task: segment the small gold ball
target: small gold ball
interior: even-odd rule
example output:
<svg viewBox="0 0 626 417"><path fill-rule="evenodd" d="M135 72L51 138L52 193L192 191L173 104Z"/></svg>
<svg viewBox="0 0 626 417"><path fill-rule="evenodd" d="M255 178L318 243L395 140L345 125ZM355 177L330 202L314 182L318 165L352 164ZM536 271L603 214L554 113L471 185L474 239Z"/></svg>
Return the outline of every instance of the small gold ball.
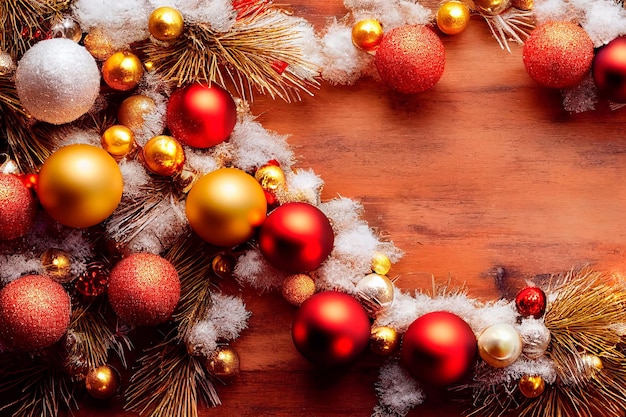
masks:
<svg viewBox="0 0 626 417"><path fill-rule="evenodd" d="M136 87L142 78L144 73L143 66L138 57L130 52L125 51L121 52L117 52L107 58L102 67L102 73L104 80L108 86L116 90L123 91L127 91Z"/></svg>
<svg viewBox="0 0 626 417"><path fill-rule="evenodd" d="M517 360L522 353L523 343L521 337L516 329L511 324L496 324L485 329L479 336L477 340L479 353L482 359L488 364L496 368L503 368L511 364Z"/></svg>
<svg viewBox="0 0 626 417"><path fill-rule="evenodd" d="M389 278L383 275L373 273L364 277L358 282L356 287L359 297L363 302L364 306L368 312L375 314L382 309L386 308L393 302L394 294L394 288L393 284Z"/></svg>
<svg viewBox="0 0 626 417"><path fill-rule="evenodd" d="M392 265L390 260L384 253L380 252L375 252L372 258L371 265L372 271L377 274L382 275L386 275L390 270Z"/></svg>
<svg viewBox="0 0 626 417"><path fill-rule="evenodd" d="M494 16L501 13L510 7L510 0L473 0L476 7L481 13Z"/></svg>
<svg viewBox="0 0 626 417"><path fill-rule="evenodd" d="M511 0L511 5L516 8L521 10L528 11L532 10L534 7L534 0Z"/></svg>
<svg viewBox="0 0 626 417"><path fill-rule="evenodd" d="M297 306L301 305L303 302L314 294L316 289L314 280L309 276L305 274L296 274L286 277L282 284L281 290L283 298L291 304Z"/></svg>
<svg viewBox="0 0 626 417"><path fill-rule="evenodd" d="M215 377L227 378L235 376L239 372L240 362L237 352L231 346L220 346L214 351L213 351L206 361L206 367L208 372Z"/></svg>
<svg viewBox="0 0 626 417"><path fill-rule="evenodd" d="M539 397L543 393L545 389L545 381L541 376L537 375L534 376L526 375L519 380L518 386L522 394L526 397L531 399Z"/></svg>
<svg viewBox="0 0 626 417"><path fill-rule="evenodd" d="M84 45L87 50L96 60L101 61L105 60L115 53L114 49L109 38L102 29L94 28L84 37Z"/></svg>
<svg viewBox="0 0 626 417"><path fill-rule="evenodd" d="M212 270L218 278L229 278L232 274L235 263L235 260L230 256L222 254L217 254L213 259L211 264Z"/></svg>
<svg viewBox="0 0 626 417"><path fill-rule="evenodd" d="M438 28L444 33L448 35L454 35L460 33L466 29L470 19L470 12L468 7L460 1L453 0L443 3L438 10L436 20Z"/></svg>
<svg viewBox="0 0 626 417"><path fill-rule="evenodd" d="M101 144L104 150L105 150L115 158L121 158L130 152L133 148L135 141L133 132L128 128L122 125L114 125L106 129L101 138Z"/></svg>
<svg viewBox="0 0 626 417"><path fill-rule="evenodd" d="M177 140L170 136L165 135L162 135L151 138L144 146L143 151L144 160L146 165L150 171L158 175L167 176L172 176L182 171L185 160L185 154L181 144Z"/></svg>
<svg viewBox="0 0 626 417"><path fill-rule="evenodd" d="M99 399L108 399L114 396L117 392L120 386L120 375L116 369L109 365L104 365L88 372L85 378L85 385L88 392L92 397Z"/></svg>
<svg viewBox="0 0 626 417"><path fill-rule="evenodd" d="M595 355L587 354L583 354L580 358L578 365L579 370L587 376L592 377L596 372L601 371L604 367L604 365L601 358Z"/></svg>
<svg viewBox="0 0 626 417"><path fill-rule="evenodd" d="M119 123L134 131L141 129L144 125L146 116L155 111L156 105L153 99L144 95L134 95L123 100L118 109L117 116Z"/></svg>
<svg viewBox="0 0 626 417"><path fill-rule="evenodd" d="M400 340L395 329L387 326L378 326L373 328L372 328L370 336L370 350L377 355L388 356L395 352L399 345Z"/></svg>
<svg viewBox="0 0 626 417"><path fill-rule="evenodd" d="M255 173L255 178L260 184L263 189L267 191L275 191L280 188L285 186L286 182L286 178L284 173L282 169L278 166L271 164L266 164L257 169Z"/></svg>
<svg viewBox="0 0 626 417"><path fill-rule="evenodd" d="M73 277L71 272L72 260L70 254L62 250L54 248L47 249L42 255L41 258L42 265L47 275L56 281L62 284L69 282Z"/></svg>
<svg viewBox="0 0 626 417"><path fill-rule="evenodd" d="M175 8L165 6L155 9L150 15L148 24L150 33L157 39L163 41L169 41L174 40L181 36L184 30L184 22L182 14Z"/></svg>
<svg viewBox="0 0 626 417"><path fill-rule="evenodd" d="M384 33L383 28L380 22L374 19L364 19L355 24L352 29L352 41L355 46L367 52L375 50L382 41Z"/></svg>

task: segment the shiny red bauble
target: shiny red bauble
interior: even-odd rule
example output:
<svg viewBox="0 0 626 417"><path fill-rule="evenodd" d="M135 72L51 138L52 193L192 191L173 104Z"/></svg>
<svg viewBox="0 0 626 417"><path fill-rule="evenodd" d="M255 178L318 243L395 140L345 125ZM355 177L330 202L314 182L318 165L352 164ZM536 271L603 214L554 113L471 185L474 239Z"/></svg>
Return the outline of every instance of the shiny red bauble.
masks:
<svg viewBox="0 0 626 417"><path fill-rule="evenodd" d="M282 205L270 213L260 230L258 239L260 251L273 266L282 271L291 274L307 272L315 269L323 263L332 251L334 244L334 233L329 220L317 207L306 203L294 202Z"/></svg>
<svg viewBox="0 0 626 417"><path fill-rule="evenodd" d="M225 141L230 135L234 128L237 118L237 114L235 102L229 92L214 84L210 85L195 83L186 86L176 91L171 95L167 107L167 122L171 135L188 146L196 148L209 148Z"/></svg>
<svg viewBox="0 0 626 417"><path fill-rule="evenodd" d="M17 176L10 174L0 174L0 240L11 240L23 236L29 231L33 224L36 216L37 205L32 193L24 183Z"/></svg>
<svg viewBox="0 0 626 417"><path fill-rule="evenodd" d="M528 287L521 290L516 297L515 301L517 310L521 316L539 318L544 315L546 308L546 295L539 287Z"/></svg>
<svg viewBox="0 0 626 417"><path fill-rule="evenodd" d="M367 313L358 301L352 296L334 291L326 291L314 295L305 300L296 313L292 327L292 336L295 347L306 359L319 366L326 367L334 367L344 365L353 361L367 348L370 334L370 323Z"/></svg>
<svg viewBox="0 0 626 417"><path fill-rule="evenodd" d="M619 103L626 103L626 37L622 36L613 40L598 50L595 56L592 69L594 81L600 93L609 100Z"/></svg>
<svg viewBox="0 0 626 417"><path fill-rule="evenodd" d="M438 311L423 315L414 321L408 328L403 338L401 353L401 361L414 378L426 385L444 387L460 382L470 373L477 359L477 341L474 333L469 325L457 315L443 311Z"/></svg>

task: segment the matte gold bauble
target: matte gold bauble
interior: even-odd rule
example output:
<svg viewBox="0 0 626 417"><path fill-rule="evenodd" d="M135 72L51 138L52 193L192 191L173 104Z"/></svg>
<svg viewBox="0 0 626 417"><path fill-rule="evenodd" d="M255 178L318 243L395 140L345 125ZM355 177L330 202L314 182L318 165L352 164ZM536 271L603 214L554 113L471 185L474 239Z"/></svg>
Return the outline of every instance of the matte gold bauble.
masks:
<svg viewBox="0 0 626 417"><path fill-rule="evenodd" d="M470 17L470 12L468 7L460 1L452 0L444 3L439 7L436 18L436 22L439 29L444 33L448 35L455 35L464 31L469 23Z"/></svg>
<svg viewBox="0 0 626 417"><path fill-rule="evenodd" d="M234 377L239 371L240 363L239 356L233 348L229 346L218 346L217 349L210 354L206 361L206 367L208 372L215 377L224 378Z"/></svg>
<svg viewBox="0 0 626 417"><path fill-rule="evenodd" d="M47 249L42 255L41 260L45 273L45 274L57 282L62 284L68 282L72 279L72 275L71 271L72 261L70 254L62 250L54 248Z"/></svg>
<svg viewBox="0 0 626 417"><path fill-rule="evenodd" d="M357 283L356 288L359 296L363 301L364 306L369 313L375 314L382 309L389 306L393 302L394 294L394 288L393 284L389 278L383 275L373 273L364 277Z"/></svg>
<svg viewBox="0 0 626 417"><path fill-rule="evenodd" d="M518 386L522 394L526 397L531 399L539 397L543 393L545 389L545 381L541 376L537 375L532 376L528 375L524 375L519 381Z"/></svg>
<svg viewBox="0 0 626 417"><path fill-rule="evenodd" d="M314 294L316 289L314 280L309 276L305 274L296 274L286 277L282 284L281 289L283 298L291 304L297 306L301 305L303 302Z"/></svg>
<svg viewBox="0 0 626 417"><path fill-rule="evenodd" d="M115 53L114 49L109 38L102 29L94 28L84 37L84 45L87 50L96 60L101 61L105 60Z"/></svg>
<svg viewBox="0 0 626 417"><path fill-rule="evenodd" d="M176 9L172 7L164 6L156 9L150 14L148 25L150 33L155 38L162 41L169 41L174 40L181 36L184 30L184 22L182 14Z"/></svg>
<svg viewBox="0 0 626 417"><path fill-rule="evenodd" d="M103 365L88 372L85 378L85 385L88 392L91 396L97 399L108 399L113 397L119 389L120 385L120 375L116 369L109 365Z"/></svg>
<svg viewBox="0 0 626 417"><path fill-rule="evenodd" d="M130 52L125 51L121 52L117 52L110 56L104 63L102 67L102 73L104 80L108 86L116 90L123 91L131 90L137 86L144 74L143 65L137 56Z"/></svg>
<svg viewBox="0 0 626 417"><path fill-rule="evenodd" d="M517 360L521 354L523 345L522 339L517 330L511 324L496 324L485 329L480 335L477 340L479 353L482 359L488 364L496 368L503 368L511 364Z"/></svg>
<svg viewBox="0 0 626 417"><path fill-rule="evenodd" d="M266 164L257 169L255 173L255 178L260 184L263 189L269 191L275 191L280 188L285 186L286 182L286 178L284 173L282 169L278 166L273 164Z"/></svg>
<svg viewBox="0 0 626 417"><path fill-rule="evenodd" d="M377 274L382 275L386 275L390 271L391 267L391 261L384 253L380 252L375 252L372 258L371 265L372 271Z"/></svg>
<svg viewBox="0 0 626 417"><path fill-rule="evenodd" d="M388 356L395 352L399 346L400 340L399 336L395 329L387 326L377 326L372 328L370 338L370 350L377 355Z"/></svg>
<svg viewBox="0 0 626 417"><path fill-rule="evenodd" d="M173 137L165 135L161 135L152 138L143 146L143 155L145 163L149 170L157 175L168 176L172 176L182 171L185 160L185 155L181 144Z"/></svg>
<svg viewBox="0 0 626 417"><path fill-rule="evenodd" d="M367 52L375 50L382 41L384 33L381 23L375 19L364 19L355 24L352 29L352 41L355 46Z"/></svg>
<svg viewBox="0 0 626 417"><path fill-rule="evenodd" d="M127 98L121 103L117 114L118 122L130 129L135 131L143 128L145 121L145 117L156 109L156 105L153 99L144 95L134 95Z"/></svg>
<svg viewBox="0 0 626 417"><path fill-rule="evenodd" d="M501 13L509 7L510 7L510 0L474 0L474 3L477 9L482 13L489 15L497 15Z"/></svg>
<svg viewBox="0 0 626 417"><path fill-rule="evenodd" d="M101 144L104 150L110 154L115 158L121 158L130 152L133 148L135 141L133 132L125 126L121 125L114 125L106 129L101 138Z"/></svg>

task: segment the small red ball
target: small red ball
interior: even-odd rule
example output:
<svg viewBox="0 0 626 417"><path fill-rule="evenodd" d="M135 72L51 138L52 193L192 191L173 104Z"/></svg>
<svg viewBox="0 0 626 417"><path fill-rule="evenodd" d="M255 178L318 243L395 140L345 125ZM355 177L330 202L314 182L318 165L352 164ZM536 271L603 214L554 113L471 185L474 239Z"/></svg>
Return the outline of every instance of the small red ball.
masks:
<svg viewBox="0 0 626 417"><path fill-rule="evenodd" d="M334 243L334 233L329 220L317 207L306 203L293 202L284 204L271 212L260 229L258 240L260 250L267 260L278 269L290 274L302 273L316 269L323 263L332 251Z"/></svg>
<svg viewBox="0 0 626 417"><path fill-rule="evenodd" d="M370 334L370 323L366 312L359 302L352 296L334 291L326 291L314 295L305 300L296 313L292 327L292 336L295 346L302 356L318 366L327 367L333 367L347 364L353 361L367 348Z"/></svg>
<svg viewBox="0 0 626 417"><path fill-rule="evenodd" d="M108 290L109 302L118 316L130 325L153 325L167 321L171 316L178 303L180 296L180 282L178 274L174 266L167 260L157 255L148 253L135 253L119 261L110 273Z"/></svg>
<svg viewBox="0 0 626 417"><path fill-rule="evenodd" d="M445 64L445 52L443 44L435 32L426 26L405 25L395 28L385 34L377 50L375 57L375 63L377 70L383 81L396 91L406 94L420 93L429 89L435 85L443 75Z"/></svg>
<svg viewBox="0 0 626 417"><path fill-rule="evenodd" d="M61 285L47 276L30 275L19 278L10 283L0 291L0 338L13 349L18 350L32 351L49 347L58 341L66 332L70 322L71 306L69 297Z"/></svg>
<svg viewBox="0 0 626 417"><path fill-rule="evenodd" d="M520 315L524 317L530 317L539 318L544 315L546 308L546 295L539 287L528 287L521 290L516 297L515 301L516 303L516 307Z"/></svg>
<svg viewBox="0 0 626 417"><path fill-rule="evenodd" d="M195 83L186 86L174 92L168 102L166 115L168 126L173 137L187 145L196 148L209 148L225 141L232 132L237 120L237 112L235 103L229 92L215 84L208 86L204 84Z"/></svg>
<svg viewBox="0 0 626 417"><path fill-rule="evenodd" d="M29 231L33 224L35 219L37 207L36 202L32 194L28 188L17 176L9 174L0 174L0 240L11 240L23 236Z"/></svg>
<svg viewBox="0 0 626 417"><path fill-rule="evenodd" d="M600 93L608 99L618 103L626 103L626 35L613 40L598 50L594 58L592 70L594 81Z"/></svg>
<svg viewBox="0 0 626 417"><path fill-rule="evenodd" d="M545 87L554 88L566 88L578 86L590 71L594 54L594 45L587 33L579 26L573 23L553 21L544 24L536 28L530 35L524 44L523 51L523 62L527 72L536 82Z"/></svg>
<svg viewBox="0 0 626 417"><path fill-rule="evenodd" d="M468 324L462 319L456 315L445 311L439 311L426 314L415 320L408 328L403 338L401 354L401 360L403 364L414 377L423 384L444 387L460 382L466 377L473 367L477 358L477 341L474 333Z"/></svg>

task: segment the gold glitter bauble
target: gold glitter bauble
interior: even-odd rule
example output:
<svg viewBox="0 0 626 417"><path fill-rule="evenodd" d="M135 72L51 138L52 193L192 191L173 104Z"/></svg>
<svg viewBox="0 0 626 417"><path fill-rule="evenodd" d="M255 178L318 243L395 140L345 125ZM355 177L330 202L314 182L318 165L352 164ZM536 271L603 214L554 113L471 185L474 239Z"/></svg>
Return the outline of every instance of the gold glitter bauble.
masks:
<svg viewBox="0 0 626 417"><path fill-rule="evenodd" d="M375 50L382 41L384 33L381 23L375 19L364 19L355 24L352 29L352 41L355 46L367 52Z"/></svg>
<svg viewBox="0 0 626 417"><path fill-rule="evenodd" d="M144 95L134 95L125 99L119 106L117 116L119 123L134 131L141 129L144 125L146 116L155 111L156 105L153 99Z"/></svg>
<svg viewBox="0 0 626 417"><path fill-rule="evenodd" d="M62 284L71 281L72 277L71 269L72 263L71 255L63 250L53 248L48 249L42 254L41 259L42 265L47 276Z"/></svg>
<svg viewBox="0 0 626 417"><path fill-rule="evenodd" d="M496 324L485 329L480 335L477 340L479 353L482 359L488 364L496 368L503 368L511 364L517 360L522 352L523 343L520 335L516 329L510 324Z"/></svg>
<svg viewBox="0 0 626 417"><path fill-rule="evenodd" d="M371 264L371 268L374 273L381 275L386 275L390 270L392 265L390 260L384 253L380 252L375 252L372 258Z"/></svg>
<svg viewBox="0 0 626 417"><path fill-rule="evenodd" d="M157 175L168 176L172 176L182 171L185 160L185 154L181 144L177 140L170 136L165 135L161 135L152 138L143 146L143 155L145 163L149 170Z"/></svg>
<svg viewBox="0 0 626 417"><path fill-rule="evenodd" d="M497 15L505 10L510 7L510 0L474 0L474 3L477 9L482 13L489 15Z"/></svg>
<svg viewBox="0 0 626 417"><path fill-rule="evenodd" d="M99 61L104 61L116 52L111 43L109 36L105 35L104 31L98 28L94 28L86 35L83 42L85 47L94 58Z"/></svg>
<svg viewBox="0 0 626 417"><path fill-rule="evenodd" d="M218 255L214 257L211 264L212 270L215 274L217 276L221 278L229 278L232 274L235 263L235 260L230 256L222 254L218 254Z"/></svg>
<svg viewBox="0 0 626 417"><path fill-rule="evenodd" d="M233 377L239 372L240 362L237 352L231 346L218 346L216 350L212 352L206 361L206 367L208 372L215 377L226 378Z"/></svg>
<svg viewBox="0 0 626 417"><path fill-rule="evenodd" d="M181 36L184 30L184 22L182 14L176 8L164 6L156 9L152 12L149 18L148 27L151 34L155 38L162 41L169 41L174 40Z"/></svg>
<svg viewBox="0 0 626 417"><path fill-rule="evenodd" d="M121 158L130 152L133 148L135 141L133 132L125 126L121 125L114 125L106 129L101 138L101 144L103 149L116 158Z"/></svg>
<svg viewBox="0 0 626 417"><path fill-rule="evenodd" d="M377 313L379 310L389 306L393 302L394 294L394 288L393 284L389 278L383 275L373 273L364 277L357 283L356 288L359 296L363 301L365 308L371 313Z"/></svg>
<svg viewBox="0 0 626 417"><path fill-rule="evenodd" d="M464 3L454 0L452 1L448 1L444 3L439 7L436 18L436 22L439 29L444 33L448 35L455 35L464 31L469 23L470 17L470 12L468 7Z"/></svg>
<svg viewBox="0 0 626 417"><path fill-rule="evenodd" d="M283 171L279 166L272 164L266 164L257 169L255 173L255 178L260 184L263 189L269 191L275 191L280 188L284 187L286 183L286 179L285 175Z"/></svg>
<svg viewBox="0 0 626 417"><path fill-rule="evenodd" d="M130 52L124 51L122 52L117 52L107 58L102 67L102 73L104 80L108 86L116 90L123 91L131 90L137 86L144 74L143 65L137 56Z"/></svg>
<svg viewBox="0 0 626 417"><path fill-rule="evenodd" d="M390 355L396 351L400 343L400 339L395 329L387 326L377 326L372 328L370 336L370 349L374 354L386 356Z"/></svg>
<svg viewBox="0 0 626 417"><path fill-rule="evenodd" d="M97 399L108 399L113 397L118 392L120 385L120 375L116 369L109 365L103 365L88 372L85 378L85 385L88 392L91 396Z"/></svg>
<svg viewBox="0 0 626 417"><path fill-rule="evenodd" d="M314 294L316 289L314 280L309 276L305 274L297 274L286 277L281 286L281 291L283 298L291 304L297 306L301 305L303 302Z"/></svg>
<svg viewBox="0 0 626 417"><path fill-rule="evenodd" d="M545 389L545 381L541 376L537 375L532 376L528 375L524 375L519 381L518 386L521 393L526 397L531 399L539 397L543 393Z"/></svg>

